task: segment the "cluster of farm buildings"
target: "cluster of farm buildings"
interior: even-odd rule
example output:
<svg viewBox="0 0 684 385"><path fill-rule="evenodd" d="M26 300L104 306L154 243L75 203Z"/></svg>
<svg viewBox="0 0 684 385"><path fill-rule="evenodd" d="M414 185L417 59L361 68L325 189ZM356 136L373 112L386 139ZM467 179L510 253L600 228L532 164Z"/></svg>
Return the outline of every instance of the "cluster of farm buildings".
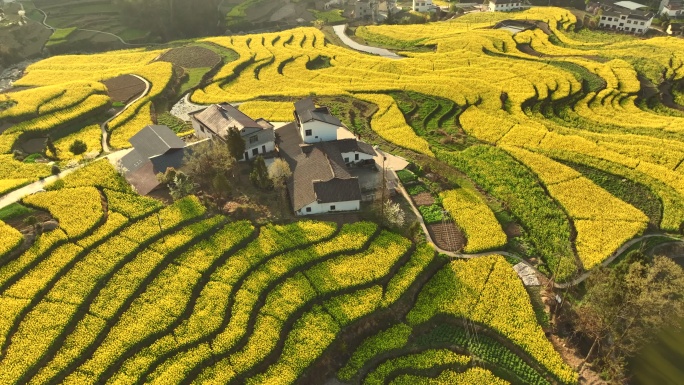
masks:
<svg viewBox="0 0 684 385"><path fill-rule="evenodd" d="M225 141L230 129L236 128L245 142L245 151L238 160L249 161L261 156L270 164L278 157L287 162L292 174L287 181L288 192L292 209L296 215L303 215L360 210L361 201L372 200L377 189L384 183L393 191L394 179L376 170L385 170L384 161L386 155L358 138L325 106L316 106L310 97L294 103L293 122L276 125L264 119L253 119L228 103L216 104L190 114L195 136L201 139ZM146 195L162 186L155 176L169 168L182 169L187 154L193 151L192 145L188 145L166 126L146 126L129 140L134 149L120 160L127 179L141 195Z"/></svg>

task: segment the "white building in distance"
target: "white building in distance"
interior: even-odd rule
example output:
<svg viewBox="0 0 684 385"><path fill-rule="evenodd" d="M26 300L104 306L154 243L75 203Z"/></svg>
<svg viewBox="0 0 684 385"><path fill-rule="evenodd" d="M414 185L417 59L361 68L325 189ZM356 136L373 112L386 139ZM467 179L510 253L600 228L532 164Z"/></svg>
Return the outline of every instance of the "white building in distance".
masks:
<svg viewBox="0 0 684 385"><path fill-rule="evenodd" d="M488 11L495 12L500 12L517 11L521 10L523 5L522 0L489 0L488 5Z"/></svg>
<svg viewBox="0 0 684 385"><path fill-rule="evenodd" d="M420 12L427 12L432 11L436 8L433 4L432 0L413 0L412 9L413 11Z"/></svg>

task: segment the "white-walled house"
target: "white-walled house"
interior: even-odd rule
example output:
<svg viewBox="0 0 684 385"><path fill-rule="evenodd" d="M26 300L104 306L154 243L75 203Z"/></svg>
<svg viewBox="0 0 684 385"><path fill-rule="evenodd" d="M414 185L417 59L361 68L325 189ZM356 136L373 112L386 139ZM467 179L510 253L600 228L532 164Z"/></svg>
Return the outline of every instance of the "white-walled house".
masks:
<svg viewBox="0 0 684 385"><path fill-rule="evenodd" d="M362 197L361 189L358 178L352 175L354 165L370 162L374 163L377 155L372 146L357 140L339 120L331 115L327 107L316 107L311 98L295 102L295 121L278 129L277 147L280 157L286 161L290 167L292 174L287 183L291 203L296 215L306 215L359 210Z"/></svg>
<svg viewBox="0 0 684 385"><path fill-rule="evenodd" d="M489 0L488 5L488 11L495 12L504 12L521 10L523 5L522 0Z"/></svg>
<svg viewBox="0 0 684 385"><path fill-rule="evenodd" d="M598 27L608 29L638 34L642 34L646 33L651 25L654 14L648 10L647 6L630 1L621 1L613 3L589 3L586 10L594 14L600 14Z"/></svg>
<svg viewBox="0 0 684 385"><path fill-rule="evenodd" d="M225 141L229 129L233 127L238 129L242 137L245 141L245 152L239 160L247 160L252 159L259 155L263 155L273 154L275 150L275 134L273 125L263 119L254 120L243 113L228 103L210 105L205 109L190 114L192 125L196 136L200 138L218 138Z"/></svg>
<svg viewBox="0 0 684 385"><path fill-rule="evenodd" d="M418 12L427 12L432 11L436 8L433 4L432 0L413 0L412 6L412 10Z"/></svg>
<svg viewBox="0 0 684 385"><path fill-rule="evenodd" d="M316 107L311 98L305 98L295 103L295 121L299 129L302 140L306 143L316 143L316 142L337 140L337 130L344 126L339 119L332 115L327 107Z"/></svg>
<svg viewBox="0 0 684 385"><path fill-rule="evenodd" d="M671 18L675 18L684 17L684 2L680 1L668 1L663 7L660 13L665 16Z"/></svg>

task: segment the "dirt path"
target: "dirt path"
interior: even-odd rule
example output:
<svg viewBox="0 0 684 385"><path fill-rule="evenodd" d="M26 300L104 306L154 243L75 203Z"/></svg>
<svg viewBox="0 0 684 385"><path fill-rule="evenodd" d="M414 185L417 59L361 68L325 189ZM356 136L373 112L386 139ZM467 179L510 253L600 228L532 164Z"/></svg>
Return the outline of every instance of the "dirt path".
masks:
<svg viewBox="0 0 684 385"><path fill-rule="evenodd" d="M108 140L109 140L107 128L108 123L117 117L121 114L132 105L148 94L151 87L151 84L144 78L134 74L130 75L137 78L145 83L145 89L142 94L122 108L120 111L103 123L100 126L102 134L102 148L105 153L109 153L111 150L108 145Z"/></svg>

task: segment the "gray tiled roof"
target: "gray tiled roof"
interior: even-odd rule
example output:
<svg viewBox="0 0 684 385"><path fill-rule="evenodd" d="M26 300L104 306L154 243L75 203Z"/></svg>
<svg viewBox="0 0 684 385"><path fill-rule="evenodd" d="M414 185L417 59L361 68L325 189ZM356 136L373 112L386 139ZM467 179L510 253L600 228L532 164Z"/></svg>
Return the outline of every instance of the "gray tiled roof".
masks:
<svg viewBox="0 0 684 385"><path fill-rule="evenodd" d="M287 183L291 201L294 209L296 211L315 201L328 202L344 201L360 199L360 190L358 179L351 176L347 170L336 142L322 142L306 145L302 142L299 132L295 123L291 123L278 129L280 155L287 162L290 167L292 174Z"/></svg>
<svg viewBox="0 0 684 385"><path fill-rule="evenodd" d="M361 200L361 191L357 178L344 179L334 178L327 181L315 181L313 184L313 188L316 196L319 203L329 203L346 201L357 200Z"/></svg>
<svg viewBox="0 0 684 385"><path fill-rule="evenodd" d="M160 184L155 176L159 173L163 173L170 167L177 169L181 169L184 163L183 161L186 155L192 152L190 147L172 150L162 155L149 158L144 157L140 152L135 149L122 158L122 164L127 170L125 176L128 182L135 187L135 189L140 195L145 195L157 188Z"/></svg>
<svg viewBox="0 0 684 385"><path fill-rule="evenodd" d="M184 157L192 150L166 126L152 125L144 128L129 140L134 148L121 159L121 164L126 170L126 179L136 190L140 195L146 195L158 187L160 183L157 181L156 174L165 172L167 168L172 167L178 169L182 167Z"/></svg>
<svg viewBox="0 0 684 385"><path fill-rule="evenodd" d="M294 103L295 107L295 112L298 117L300 123L306 123L314 120L323 122L337 126L343 126L340 120L336 117L332 115L327 107L322 107L316 108L312 98L306 98Z"/></svg>
<svg viewBox="0 0 684 385"><path fill-rule="evenodd" d="M341 153L354 152L352 151L364 153L373 156L377 155L372 146L364 142L359 141L349 138L351 139L344 139L338 140L335 142Z"/></svg>
<svg viewBox="0 0 684 385"><path fill-rule="evenodd" d="M231 105L226 103L220 104L216 104L212 105L203 110L191 114L191 116L220 137L225 138L230 127L235 127L239 129L243 135L256 131L261 130L262 126L257 122Z"/></svg>
<svg viewBox="0 0 684 385"><path fill-rule="evenodd" d="M161 155L172 149L180 149L185 147L185 142L178 138L174 132L166 126L158 125L148 125L142 129L128 140L133 146L143 157L148 158L155 156Z"/></svg>

